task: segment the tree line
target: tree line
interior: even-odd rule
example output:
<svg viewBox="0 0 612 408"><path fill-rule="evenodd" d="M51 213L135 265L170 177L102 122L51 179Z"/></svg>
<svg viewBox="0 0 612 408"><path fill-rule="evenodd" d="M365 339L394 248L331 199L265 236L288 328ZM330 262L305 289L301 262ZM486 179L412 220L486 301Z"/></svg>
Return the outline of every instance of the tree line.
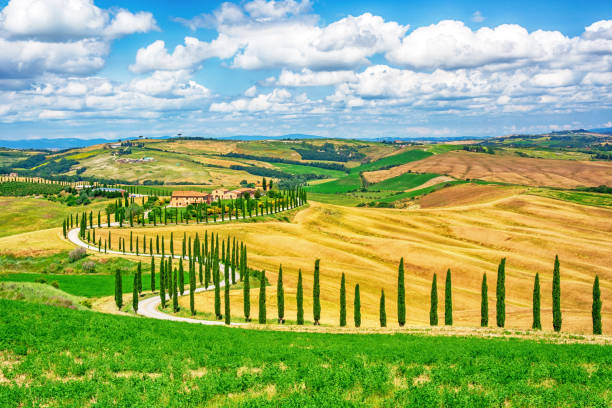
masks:
<svg viewBox="0 0 612 408"><path fill-rule="evenodd" d="M273 214L295 208L307 203L307 192L301 188L275 192L274 199L254 200L249 197L226 200L219 200L214 206L203 203L183 209L163 207L152 207L146 216L144 211L148 204L143 196L141 200L142 207L137 204L135 198L124 195L123 199L116 199L114 203L106 207L104 215L101 211L97 212L97 224L94 224L94 212L83 212L79 219L79 214L69 214L62 222L62 229L65 239L69 230L76 227L80 228L80 239L86 239L88 243L98 244L99 251L111 249L111 232L108 230L108 239L103 241L101 236L96 241L95 229L104 225L109 226L116 221L121 229L125 225L129 227L150 225L154 226L161 225L176 224L188 224L192 219L196 224L238 219L243 219ZM132 241L130 237L130 247L132 247Z"/></svg>
<svg viewBox="0 0 612 408"><path fill-rule="evenodd" d="M208 289L211 278L215 293L215 316L227 324L231 324L231 314L229 298L230 284L236 283L236 271L243 284L243 312L245 321L251 321L250 306L250 278L254 271L247 267L247 252L245 244L229 238L221 240L221 252L219 252L219 235L211 234L211 247L208 246L208 233L202 251L197 253L200 258L204 258L206 272L203 286ZM506 326L506 290L505 283L506 257L500 261L497 269L495 325L501 328ZM552 302L553 306L553 329L557 332L561 331L562 323L560 274L560 261L556 255L553 268ZM404 261L402 257L399 264L397 278L397 322L400 328L407 323ZM601 312L602 302L598 276L595 276L592 293L592 326L594 334L602 334L602 323ZM312 316L314 325L319 325L321 320L320 281L320 259L314 263L312 301ZM451 269L448 269L445 276L444 299L444 325L453 326L452 279ZM534 280L532 314L532 330L542 330L540 304L541 298L539 272L535 274ZM282 265L280 265L276 283L277 309L277 322L285 324L285 296ZM267 324L266 285L265 271L259 271L257 278L259 282L259 298L258 323ZM178 275L180 294L183 294L182 257L178 269L163 282L170 287L173 311L178 311L176 280ZM429 322L431 326L438 326L438 297L437 276L434 272L431 286ZM341 277L339 297L339 327L347 326L347 293L345 273ZM488 292L487 276L485 272L482 277L481 294L481 327L489 327ZM299 269L296 296L297 309L296 318L297 325L304 325L304 296L302 271ZM360 328L362 321L362 309L359 283L354 285L353 308L353 325ZM195 315L194 301L195 283L195 268L191 267L192 251L188 252L191 313ZM385 292L381 289L379 304L379 319L380 327L387 327L387 321ZM223 270L224 286L224 309L221 313L220 282L220 266ZM168 258L165 268L163 258L159 270L172 271L172 258ZM159 289L163 308L166 304L165 287L163 283ZM118 273L117 282L117 296L121 297L121 277ZM154 276L155 264L152 257L152 287L155 292ZM200 263L200 284L202 284L202 268ZM185 239L183 245L183 256L185 256ZM137 274L141 274L139 265Z"/></svg>

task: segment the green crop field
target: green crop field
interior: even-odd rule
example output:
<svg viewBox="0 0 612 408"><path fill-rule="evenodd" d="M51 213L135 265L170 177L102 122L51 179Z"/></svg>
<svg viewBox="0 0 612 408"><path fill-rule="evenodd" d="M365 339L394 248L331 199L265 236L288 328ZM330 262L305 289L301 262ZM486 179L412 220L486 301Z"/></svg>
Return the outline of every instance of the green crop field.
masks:
<svg viewBox="0 0 612 408"><path fill-rule="evenodd" d="M205 406L414 406L425 407L451 406L477 407L500 406L528 406L532 407L573 406L608 407L612 402L612 354L609 346L537 343L532 341L407 335L381 335L321 334L239 330L101 314L0 299L0 324L3 329L0 345L1 360L0 405L6 407L59 406L139 406L154 407Z"/></svg>
<svg viewBox="0 0 612 408"><path fill-rule="evenodd" d="M360 172L372 171L384 168L388 168L429 157L432 153L421 150L409 150L401 153L385 157L369 163L362 164L351 169L349 174L332 181L307 187L308 192L326 194L340 194L354 191L362 187ZM402 190L410 187L400 188Z"/></svg>
<svg viewBox="0 0 612 408"><path fill-rule="evenodd" d="M297 175L308 174L313 174L322 175L331 178L336 178L346 176L346 172L337 170L327 169L311 166L300 165L281 163L270 163L280 170L288 173Z"/></svg>
<svg viewBox="0 0 612 408"><path fill-rule="evenodd" d="M530 189L528 193L542 196L576 203L584 205L607 207L612 207L612 195L592 192L546 189L544 188Z"/></svg>
<svg viewBox="0 0 612 408"><path fill-rule="evenodd" d="M326 183L322 183L307 187L307 191L315 193L324 193L326 194L343 193L349 192L361 188L361 182L359 174L350 172L351 174Z"/></svg>
<svg viewBox="0 0 612 408"><path fill-rule="evenodd" d="M440 176L437 174L433 174L427 173L423 174L411 173L405 173L399 176L387 179L381 182L369 185L366 190L377 191L401 191L417 187L434 178Z"/></svg>
<svg viewBox="0 0 612 408"><path fill-rule="evenodd" d="M44 279L49 283L57 281L61 290L65 292L76 296L91 297L96 297L109 296L114 294L114 275L106 274L82 275L50 274L24 273L12 273L10 274L0 274L0 281L5 282L36 282L37 280ZM124 278L122 284L123 293L132 293L133 287L133 273L135 269L121 271ZM142 278L143 290L150 291L150 273L144 273L144 269L149 270L148 266L143 265L143 273ZM156 276L156 281L159 281L158 276ZM160 285L157 283L156 288Z"/></svg>
<svg viewBox="0 0 612 408"><path fill-rule="evenodd" d="M385 157L369 163L366 163L352 169L351 170L352 173L358 173L362 171L372 171L384 168L396 166L414 161L421 160L432 155L433 153L421 150L408 150L401 153Z"/></svg>

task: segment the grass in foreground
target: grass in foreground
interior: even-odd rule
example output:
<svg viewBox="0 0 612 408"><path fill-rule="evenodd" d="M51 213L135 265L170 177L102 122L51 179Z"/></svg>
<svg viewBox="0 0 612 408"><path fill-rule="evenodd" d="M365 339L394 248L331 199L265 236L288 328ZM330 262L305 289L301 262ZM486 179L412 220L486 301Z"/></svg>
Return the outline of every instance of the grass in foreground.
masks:
<svg viewBox="0 0 612 408"><path fill-rule="evenodd" d="M609 346L544 344L529 341L447 337L424 337L408 335L345 335L251 331L99 314L0 299L0 323L4 329L0 344L1 375L0 388L0 405L5 406L164 406L394 406L583 406L606 407L611 405L612 354Z"/></svg>
<svg viewBox="0 0 612 408"><path fill-rule="evenodd" d="M67 307L72 309L85 310L86 308L83 304L84 299L67 293L47 284L27 282L0 282L0 299L21 300L32 303L38 303L53 306Z"/></svg>

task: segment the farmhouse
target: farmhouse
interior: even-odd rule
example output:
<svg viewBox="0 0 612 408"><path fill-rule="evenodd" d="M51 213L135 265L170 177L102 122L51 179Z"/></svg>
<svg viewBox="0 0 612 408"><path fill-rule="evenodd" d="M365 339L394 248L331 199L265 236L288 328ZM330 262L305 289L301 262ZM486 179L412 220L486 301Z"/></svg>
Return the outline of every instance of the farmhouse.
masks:
<svg viewBox="0 0 612 408"><path fill-rule="evenodd" d="M228 190L224 189L214 189L210 194L212 200L215 201L220 200L218 199L223 199L227 198L225 196L228 192Z"/></svg>
<svg viewBox="0 0 612 408"><path fill-rule="evenodd" d="M172 193L171 200L169 206L172 207L184 207L191 204L207 203L211 203L211 195L205 193L193 191L173 191Z"/></svg>
<svg viewBox="0 0 612 408"><path fill-rule="evenodd" d="M243 197L247 194L251 197L253 197L257 189L253 188L238 188L240 189L233 190L227 193L232 195L232 197L227 197L230 198L238 198Z"/></svg>

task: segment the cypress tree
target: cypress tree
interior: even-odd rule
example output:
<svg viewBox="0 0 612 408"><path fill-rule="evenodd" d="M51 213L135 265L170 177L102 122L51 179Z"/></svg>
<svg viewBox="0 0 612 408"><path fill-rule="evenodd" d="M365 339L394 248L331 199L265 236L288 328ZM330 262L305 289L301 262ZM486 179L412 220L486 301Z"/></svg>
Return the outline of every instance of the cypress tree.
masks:
<svg viewBox="0 0 612 408"><path fill-rule="evenodd" d="M66 220L64 220L62 225L63 235L65 239L67 236L66 224Z"/></svg>
<svg viewBox="0 0 612 408"><path fill-rule="evenodd" d="M137 291L139 294L142 293L142 265L140 260L137 266Z"/></svg>
<svg viewBox="0 0 612 408"><path fill-rule="evenodd" d="M215 314L218 320L222 320L221 309L220 298L219 275L219 265L217 260L213 259L212 263L213 273L214 287L215 287L214 291L215 297Z"/></svg>
<svg viewBox="0 0 612 408"><path fill-rule="evenodd" d="M183 258L181 258L179 262L179 269L178 274L180 294L181 296L184 294L185 284L184 273L183 262Z"/></svg>
<svg viewBox="0 0 612 408"><path fill-rule="evenodd" d="M211 277L211 270L210 266L211 264L210 257L207 257L205 260L205 281L204 285L206 289L207 289L210 283Z"/></svg>
<svg viewBox="0 0 612 408"><path fill-rule="evenodd" d="M555 258L553 277L553 286L552 290L553 306L553 325L554 331L558 332L561 330L562 322L560 295L561 290L560 285L560 272L558 254Z"/></svg>
<svg viewBox="0 0 612 408"><path fill-rule="evenodd" d="M229 325L231 320L230 319L230 271L226 266L224 269L224 292L225 320L225 324Z"/></svg>
<svg viewBox="0 0 612 408"><path fill-rule="evenodd" d="M532 329L542 330L541 323L540 302L541 297L540 290L539 274L536 273L534 284L533 295L533 316Z"/></svg>
<svg viewBox="0 0 612 408"><path fill-rule="evenodd" d="M280 265L279 270L277 284L277 298L278 318L278 322L282 324L285 322L284 315L284 293L282 273L282 265Z"/></svg>
<svg viewBox="0 0 612 408"><path fill-rule="evenodd" d="M437 276L434 272L430 296L430 326L438 326L438 307L437 284Z"/></svg>
<svg viewBox="0 0 612 408"><path fill-rule="evenodd" d="M385 299L384 290L381 290L380 307L380 326L382 327L386 327L386 318Z"/></svg>
<svg viewBox="0 0 612 408"><path fill-rule="evenodd" d="M498 267L497 279L496 292L496 323L498 327L505 327L505 266L506 258L502 258L502 259Z"/></svg>
<svg viewBox="0 0 612 408"><path fill-rule="evenodd" d="M138 311L138 289L137 291L138 285L138 276L136 273L134 276L133 289L133 291L132 304L134 312L137 313Z"/></svg>
<svg viewBox="0 0 612 408"><path fill-rule="evenodd" d="M593 286L593 295L592 312L593 330L593 334L598 335L602 335L602 324L601 313L602 303L600 295L599 279L597 275L596 275Z"/></svg>
<svg viewBox="0 0 612 408"><path fill-rule="evenodd" d="M151 253L151 270L150 275L151 283L150 287L152 292L155 292L156 287L155 276L155 259L153 255Z"/></svg>
<svg viewBox="0 0 612 408"><path fill-rule="evenodd" d="M121 309L123 305L122 288L122 280L121 273L119 269L117 269L115 273L115 299L116 305L119 310Z"/></svg>
<svg viewBox="0 0 612 408"><path fill-rule="evenodd" d="M162 308L166 308L166 300L165 279L165 263L163 255L162 256L160 263L160 268L159 272L160 276L160 296Z"/></svg>
<svg viewBox="0 0 612 408"><path fill-rule="evenodd" d="M245 321L249 322L251 320L250 317L250 280L249 271L244 264L241 263L241 276L243 280L243 309L244 313Z"/></svg>
<svg viewBox="0 0 612 408"><path fill-rule="evenodd" d="M483 276L481 290L481 327L488 327L488 288L487 284L486 273L483 273Z"/></svg>
<svg viewBox="0 0 612 408"><path fill-rule="evenodd" d="M340 295L340 326L342 327L346 326L346 296L345 279L345 275L343 272L341 280Z"/></svg>
<svg viewBox="0 0 612 408"><path fill-rule="evenodd" d="M446 275L445 292L445 325L452 325L453 321L452 314L452 291L451 276L451 272L449 268Z"/></svg>
<svg viewBox="0 0 612 408"><path fill-rule="evenodd" d="M360 327L361 323L360 301L360 291L359 284L356 284L355 288L354 303L354 321L355 327Z"/></svg>
<svg viewBox="0 0 612 408"><path fill-rule="evenodd" d="M320 302L320 298L319 267L320 261L318 258L315 262L314 278L313 293L313 317L315 325L319 325L320 315L321 309Z"/></svg>
<svg viewBox="0 0 612 408"><path fill-rule="evenodd" d="M177 277L178 273L176 268L174 268L173 271L173 285L172 283L173 289L173 308L174 312L178 312L179 311L178 298Z"/></svg>
<svg viewBox="0 0 612 408"><path fill-rule="evenodd" d="M397 303L398 311L398 322L400 327L404 326L406 322L406 315L405 294L404 271L404 261L402 256L400 261L398 273L398 299Z"/></svg>
<svg viewBox="0 0 612 408"><path fill-rule="evenodd" d="M260 324L265 324L267 319L266 318L266 300L265 277L265 272L263 269L261 272L260 284L259 299L259 318L258 320Z"/></svg>
<svg viewBox="0 0 612 408"><path fill-rule="evenodd" d="M195 267L191 267L190 269L189 278L189 282L190 304L190 310L192 315L196 315L195 304L195 296L196 284Z"/></svg>
<svg viewBox="0 0 612 408"><path fill-rule="evenodd" d="M297 323L298 325L302 325L304 324L304 320L303 297L302 274L302 273L300 268L298 275L297 293L296 297L297 305Z"/></svg>

